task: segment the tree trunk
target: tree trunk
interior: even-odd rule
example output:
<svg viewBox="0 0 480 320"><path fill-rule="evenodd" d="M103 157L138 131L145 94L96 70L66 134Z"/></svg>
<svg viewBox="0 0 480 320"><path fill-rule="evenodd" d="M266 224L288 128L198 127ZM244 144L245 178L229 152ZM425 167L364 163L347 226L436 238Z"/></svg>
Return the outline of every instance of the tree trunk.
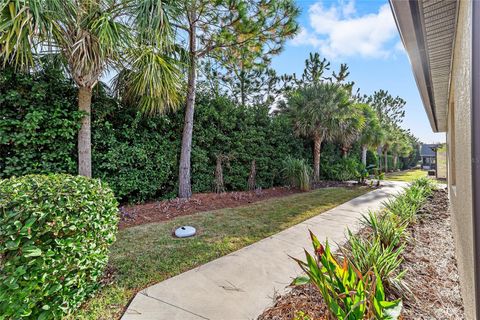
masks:
<svg viewBox="0 0 480 320"><path fill-rule="evenodd" d="M348 148L344 146L342 146L341 149L342 158L345 158L343 159L347 158L348 154Z"/></svg>
<svg viewBox="0 0 480 320"><path fill-rule="evenodd" d="M81 126L80 130L78 134L78 171L79 175L88 177L92 177L91 150L91 109L92 89L87 87L80 87L78 90L78 104L79 110L86 113L81 121Z"/></svg>
<svg viewBox="0 0 480 320"><path fill-rule="evenodd" d="M243 69L242 68L240 79L240 83L241 99L241 103L244 107L246 103L245 80L245 75Z"/></svg>
<svg viewBox="0 0 480 320"><path fill-rule="evenodd" d="M379 171L382 171L383 167L382 163L382 159L381 159L383 155L382 148L381 146L378 146L377 149L378 163L379 167Z"/></svg>
<svg viewBox="0 0 480 320"><path fill-rule="evenodd" d="M395 154L394 153L393 160L393 170L397 170L398 156Z"/></svg>
<svg viewBox="0 0 480 320"><path fill-rule="evenodd" d="M189 41L190 53L189 51L190 61L188 76L187 91L186 106L182 139L179 172L179 198L188 198L192 196L191 185L191 153L193 128L196 88L196 66L197 62L196 49L196 27L193 23L190 27ZM196 19L192 19L193 22Z"/></svg>
<svg viewBox="0 0 480 320"><path fill-rule="evenodd" d="M362 145L361 148L361 160L363 165L366 166L367 164L367 147L364 145Z"/></svg>
<svg viewBox="0 0 480 320"><path fill-rule="evenodd" d="M314 182L318 182L320 179L320 164L321 146L322 140L320 136L318 136L318 135L314 137L314 152L313 156L314 164Z"/></svg>
<svg viewBox="0 0 480 320"><path fill-rule="evenodd" d="M387 173L388 171L388 153L386 150L384 153L384 172Z"/></svg>
<svg viewBox="0 0 480 320"><path fill-rule="evenodd" d="M215 192L217 193L221 193L225 192L222 163L223 157L222 155L217 155L216 160L215 179Z"/></svg>
<svg viewBox="0 0 480 320"><path fill-rule="evenodd" d="M251 190L255 190L256 188L256 159L252 160L250 173L248 179L248 189Z"/></svg>

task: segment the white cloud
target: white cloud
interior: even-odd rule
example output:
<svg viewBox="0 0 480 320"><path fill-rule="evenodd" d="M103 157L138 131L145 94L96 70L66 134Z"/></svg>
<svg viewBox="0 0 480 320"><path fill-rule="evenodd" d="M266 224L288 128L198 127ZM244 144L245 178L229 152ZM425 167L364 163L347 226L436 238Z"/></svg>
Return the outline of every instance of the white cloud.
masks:
<svg viewBox="0 0 480 320"><path fill-rule="evenodd" d="M298 35L293 39L291 41L292 44L297 46L302 45L310 45L316 47L320 46L321 42L317 37L317 36L311 33L306 29L302 27Z"/></svg>
<svg viewBox="0 0 480 320"><path fill-rule="evenodd" d="M397 50L399 52L405 53L405 51L406 53L405 48L402 42L402 41L398 41L395 46L395 50Z"/></svg>
<svg viewBox="0 0 480 320"><path fill-rule="evenodd" d="M388 4L382 5L377 12L361 15L355 15L356 11L355 4L353 0L348 1L340 0L337 5L333 5L328 8L324 6L322 0L310 6L308 12L310 25L308 29L303 28L298 36L292 40L292 45L310 45L318 49L326 57L332 59L351 56L373 57L376 58L381 57L385 58L390 56L395 49L391 42L397 36L397 29L390 8Z"/></svg>

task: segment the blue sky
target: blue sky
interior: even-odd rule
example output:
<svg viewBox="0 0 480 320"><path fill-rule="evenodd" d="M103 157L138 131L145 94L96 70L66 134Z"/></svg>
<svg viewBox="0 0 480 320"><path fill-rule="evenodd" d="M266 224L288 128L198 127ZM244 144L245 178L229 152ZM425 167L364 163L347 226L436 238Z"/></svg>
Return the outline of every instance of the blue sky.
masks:
<svg viewBox="0 0 480 320"><path fill-rule="evenodd" d="M302 30L297 37L288 41L283 52L273 59L273 67L280 73L293 73L302 74L305 62L310 52L318 52L332 62L332 70L338 69L339 63L348 63L351 80L355 81L357 87L365 94L369 94L378 89L388 90L392 95L398 95L407 101L406 108L406 115L402 126L410 129L422 141L427 143L438 142L443 142L445 138L444 134L433 134L423 107L413 76L408 58L403 48L387 1L373 0L296 0L302 11L299 21Z"/></svg>

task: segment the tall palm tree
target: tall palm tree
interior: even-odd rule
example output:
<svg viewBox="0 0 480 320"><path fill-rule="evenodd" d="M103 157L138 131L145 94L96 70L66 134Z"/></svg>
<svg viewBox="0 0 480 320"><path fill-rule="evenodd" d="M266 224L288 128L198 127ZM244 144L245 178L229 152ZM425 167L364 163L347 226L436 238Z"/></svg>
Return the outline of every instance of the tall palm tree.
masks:
<svg viewBox="0 0 480 320"><path fill-rule="evenodd" d="M381 145L383 141L385 136L379 120L375 111L369 104L359 104L361 109L365 120L365 125L362 130L360 135L359 140L361 147L361 157L362 163L366 166L366 162L367 150L370 148L376 148Z"/></svg>
<svg viewBox="0 0 480 320"><path fill-rule="evenodd" d="M402 130L398 130L395 135L396 137L394 141L392 143L390 149L392 153L393 157L393 168L395 169L397 168L398 160L399 157L406 157L410 155L413 150L413 148L407 136Z"/></svg>
<svg viewBox="0 0 480 320"><path fill-rule="evenodd" d="M339 129L336 133L336 140L340 143L342 155L345 159L347 156L352 144L358 139L364 128L366 120L364 116L361 104L351 103L345 106L342 110L337 113L336 116L339 122Z"/></svg>
<svg viewBox="0 0 480 320"><path fill-rule="evenodd" d="M0 3L0 60L3 66L13 66L26 72L41 67L38 58L47 55L58 55L63 62L66 70L78 87L78 108L86 114L81 121L81 128L78 134L78 170L80 175L91 177L92 173L91 160L91 108L92 90L104 73L113 70L121 71L125 69L123 83L124 93L130 98L136 97L135 102L146 111L163 110L176 106L179 100L180 71L172 57L171 43L174 39L169 27L164 0L5 0Z"/></svg>
<svg viewBox="0 0 480 320"><path fill-rule="evenodd" d="M318 181L320 176L320 165L321 145L323 141L332 140L340 129L340 123L337 114L341 113L350 103L350 98L348 93L341 85L327 82L321 82L316 84L300 87L289 95L287 104L282 107L282 111L286 113L292 120L296 134L302 136L312 139L314 144L313 157L314 181Z"/></svg>

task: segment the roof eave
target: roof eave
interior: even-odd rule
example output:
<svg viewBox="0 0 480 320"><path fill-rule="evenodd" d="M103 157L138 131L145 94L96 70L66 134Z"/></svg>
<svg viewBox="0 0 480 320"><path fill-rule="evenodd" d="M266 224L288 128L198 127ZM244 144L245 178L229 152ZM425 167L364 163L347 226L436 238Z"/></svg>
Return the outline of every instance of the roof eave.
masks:
<svg viewBox="0 0 480 320"><path fill-rule="evenodd" d="M436 105L434 96L431 72L429 64L425 35L424 18L421 10L420 2L416 0L390 0L391 9L402 41L409 57L414 77L427 115L433 132L445 132L447 127L445 119L438 120L437 113L441 107L442 114L446 112L447 105Z"/></svg>

